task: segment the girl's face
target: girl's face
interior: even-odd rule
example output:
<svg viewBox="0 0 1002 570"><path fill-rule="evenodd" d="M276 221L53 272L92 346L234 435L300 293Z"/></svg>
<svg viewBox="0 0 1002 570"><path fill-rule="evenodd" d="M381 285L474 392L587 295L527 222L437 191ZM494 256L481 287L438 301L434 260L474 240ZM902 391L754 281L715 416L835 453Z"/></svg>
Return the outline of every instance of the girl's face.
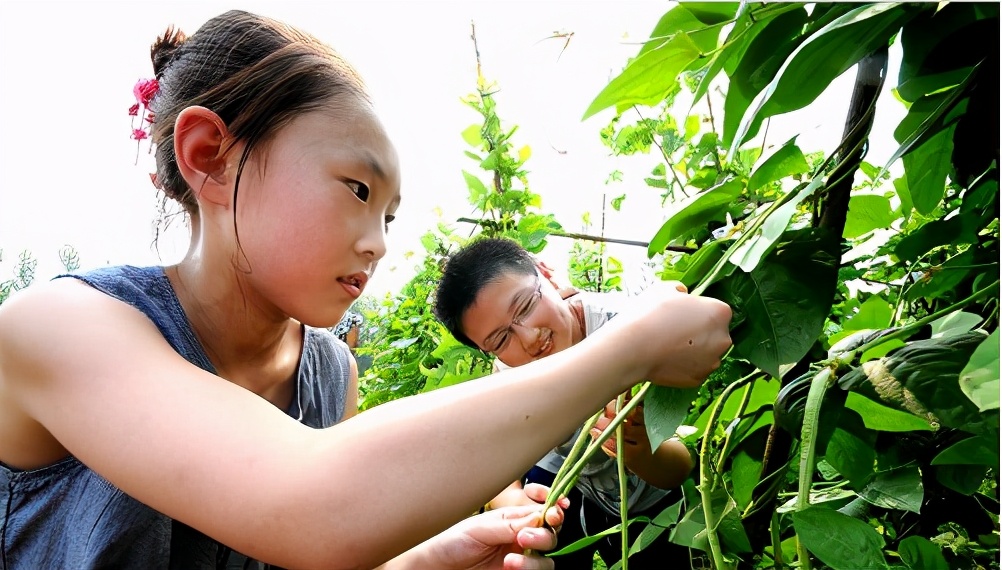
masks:
<svg viewBox="0 0 1002 570"><path fill-rule="evenodd" d="M485 285L478 294L473 304L463 313L461 323L463 332L482 349L495 355L506 365L514 367L542 358L570 347L582 337L577 320L568 303L561 298L551 283L537 274L528 275L511 273L505 273L498 279Z"/></svg>
<svg viewBox="0 0 1002 570"><path fill-rule="evenodd" d="M237 196L237 227L239 242L234 265L246 270L240 273L264 302L272 305L282 313L311 326L334 326L362 291L385 252L386 231L400 200L400 176L396 152L369 106L360 102L300 115L257 148L244 167Z"/></svg>

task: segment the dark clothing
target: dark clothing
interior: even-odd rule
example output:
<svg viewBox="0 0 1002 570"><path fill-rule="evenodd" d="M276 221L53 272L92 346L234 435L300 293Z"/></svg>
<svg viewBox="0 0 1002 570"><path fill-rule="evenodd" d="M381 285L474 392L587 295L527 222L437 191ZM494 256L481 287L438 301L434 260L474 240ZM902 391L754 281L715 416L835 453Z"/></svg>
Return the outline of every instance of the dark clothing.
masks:
<svg viewBox="0 0 1002 570"><path fill-rule="evenodd" d="M599 533L620 524L620 518L612 516L598 504L584 496L579 488L574 486L567 495L571 504L565 515L564 522L559 532L557 551L587 536ZM555 570L591 570L596 550L609 569L621 559L621 537L619 533L613 533L584 548L571 553L552 557L555 563ZM688 548L670 543L665 532L646 548L629 557L629 567L634 570L662 570L688 561ZM675 489L654 505L645 510L630 513L630 518L645 516L653 520L661 512L681 499L681 489ZM537 466L530 470L523 479L523 483L537 483L550 486L555 478L554 474ZM647 524L638 522L628 526L629 545L632 545Z"/></svg>

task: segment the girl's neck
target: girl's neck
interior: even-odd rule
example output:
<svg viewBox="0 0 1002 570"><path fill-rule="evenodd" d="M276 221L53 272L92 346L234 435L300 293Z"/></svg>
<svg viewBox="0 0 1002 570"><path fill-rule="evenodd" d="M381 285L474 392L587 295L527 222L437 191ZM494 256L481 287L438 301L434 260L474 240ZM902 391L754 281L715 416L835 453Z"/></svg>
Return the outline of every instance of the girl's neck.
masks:
<svg viewBox="0 0 1002 570"><path fill-rule="evenodd" d="M218 375L264 397L284 409L291 400L296 372L304 341L302 325L256 297L237 269L225 264L201 263L198 258L189 256L178 265L165 268L165 272L198 339ZM223 271L208 268L225 267Z"/></svg>

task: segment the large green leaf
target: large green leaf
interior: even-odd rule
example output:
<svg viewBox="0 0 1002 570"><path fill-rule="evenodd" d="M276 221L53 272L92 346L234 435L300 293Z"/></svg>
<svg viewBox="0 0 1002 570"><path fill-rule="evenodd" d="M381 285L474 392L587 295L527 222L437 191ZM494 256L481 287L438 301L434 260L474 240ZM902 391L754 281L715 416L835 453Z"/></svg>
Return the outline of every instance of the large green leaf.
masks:
<svg viewBox="0 0 1002 570"><path fill-rule="evenodd" d="M955 127L951 127L938 133L903 157L903 165L914 207L920 214L929 215L936 209L944 196L946 180L952 166L951 157L953 146L953 134Z"/></svg>
<svg viewBox="0 0 1002 570"><path fill-rule="evenodd" d="M849 393L845 403L846 408L856 411L863 419L864 424L867 428L879 431L896 432L931 431L935 429L927 419L880 404L858 393Z"/></svg>
<svg viewBox="0 0 1002 570"><path fill-rule="evenodd" d="M659 46L637 57L597 95L584 114L583 120L609 107L615 107L619 110L636 104L645 105L654 105L660 102L675 85L678 74L700 56L700 50L690 37L685 32L678 32Z"/></svg>
<svg viewBox="0 0 1002 570"><path fill-rule="evenodd" d="M803 108L815 100L837 77L880 47L888 45L891 37L911 18L917 13L917 9L901 3L864 4L835 20L804 41L789 57L763 92L757 103L745 113L731 146L730 157L748 137L753 136L764 118Z"/></svg>
<svg viewBox="0 0 1002 570"><path fill-rule="evenodd" d="M710 51L717 47L717 41L723 25L729 18L723 17L723 14L711 15L705 4L701 3L691 10L688 3L677 5L662 16L650 34L649 38L641 48L637 55L638 58L656 49L673 36L680 33L687 34L698 50L705 53ZM722 3L721 6L725 12L730 11L733 5Z"/></svg>
<svg viewBox="0 0 1002 570"><path fill-rule="evenodd" d="M921 508L924 495L921 475L917 467L903 467L879 473L858 493L862 498L873 505L883 508L910 511L918 514Z"/></svg>
<svg viewBox="0 0 1002 570"><path fill-rule="evenodd" d="M982 412L1000 408L1000 344L999 331L997 327L975 350L960 374L959 383L962 391Z"/></svg>
<svg viewBox="0 0 1002 570"><path fill-rule="evenodd" d="M781 365L798 362L819 336L832 304L836 283L838 260L838 240L827 231L809 228L787 232L785 241L776 246L751 273L737 272L711 286L707 291L708 295L724 301L731 306L739 323L731 332L735 351L761 369L779 378Z"/></svg>
<svg viewBox="0 0 1002 570"><path fill-rule="evenodd" d="M956 46L957 32L969 27L977 21L998 18L999 10L997 3L983 2L962 3L952 2L941 9L926 11L904 26L900 35L902 51L901 66L898 75L898 92L906 101L915 102L914 96L930 93L930 89L942 88L948 81L937 84L930 80L933 76L948 72L949 68L963 67L965 63L962 58L979 58L978 50L966 49L971 46ZM920 88L916 85L924 80L925 85Z"/></svg>
<svg viewBox="0 0 1002 570"><path fill-rule="evenodd" d="M898 554L909 570L950 570L950 566L945 559L939 546L924 537L914 535L903 539L898 545Z"/></svg>
<svg viewBox="0 0 1002 570"><path fill-rule="evenodd" d="M835 570L855 570L882 569L886 567L882 552L884 541L874 528L864 522L835 511L819 507L810 507L793 514L793 524L799 540L820 560Z"/></svg>
<svg viewBox="0 0 1002 570"><path fill-rule="evenodd" d="M956 443L939 453L932 461L931 465L985 465L999 467L999 444L998 437L982 436L975 436L960 441Z"/></svg>
<svg viewBox="0 0 1002 570"><path fill-rule="evenodd" d="M702 226L712 220L720 218L736 198L741 194L743 187L739 179L731 179L694 196L675 203L665 222L651 241L648 247L648 255L651 256L662 251L671 241L689 230Z"/></svg>
<svg viewBox="0 0 1002 570"><path fill-rule="evenodd" d="M985 479L990 467L981 465L940 465L932 467L936 480L946 487L965 495L971 495L978 491Z"/></svg>
<svg viewBox="0 0 1002 570"><path fill-rule="evenodd" d="M931 422L977 434L998 427L998 415L982 414L960 389L959 375L977 346L985 339L985 334L976 331L949 336L911 342L882 358L868 362L844 375L838 381L842 388L859 392L894 408L920 416Z"/></svg>
<svg viewBox="0 0 1002 570"><path fill-rule="evenodd" d="M780 381L776 379L754 381L752 385L752 390L745 408L745 413L750 414L774 402L780 389ZM721 418L734 418L740 405L740 398L732 397L725 402L720 414ZM713 406L711 405L704 410L694 423L695 427L701 432L705 429Z"/></svg>
<svg viewBox="0 0 1002 570"><path fill-rule="evenodd" d="M828 443L825 454L825 460L835 468L844 477L849 480L852 487L858 489L863 487L873 472L876 454L872 445L848 431L838 428L833 433Z"/></svg>
<svg viewBox="0 0 1002 570"><path fill-rule="evenodd" d="M885 196L870 194L852 195L849 202L849 209L843 233L843 237L850 239L859 237L875 229L888 229L893 221L898 217L891 209L890 201Z"/></svg>
<svg viewBox="0 0 1002 570"><path fill-rule="evenodd" d="M800 44L802 31L808 17L807 11L799 6L793 11L784 13L777 16L768 22L755 24L756 32L742 54L737 65L730 74L730 81L725 99L723 141L729 146L739 127L742 117L754 98L773 78L785 59Z"/></svg>
<svg viewBox="0 0 1002 570"><path fill-rule="evenodd" d="M644 419L652 450L656 450L665 440L675 436L676 430L685 418L692 403L698 392L698 388L675 388L652 385L644 399Z"/></svg>

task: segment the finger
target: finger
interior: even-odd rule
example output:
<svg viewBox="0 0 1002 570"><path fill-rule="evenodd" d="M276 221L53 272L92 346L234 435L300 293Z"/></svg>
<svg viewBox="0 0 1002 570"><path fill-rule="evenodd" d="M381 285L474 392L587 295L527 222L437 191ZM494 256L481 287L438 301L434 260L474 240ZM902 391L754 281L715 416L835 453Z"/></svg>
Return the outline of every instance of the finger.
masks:
<svg viewBox="0 0 1002 570"><path fill-rule="evenodd" d="M546 502L550 492L550 487L536 483L529 483L524 486L523 490L528 498L541 504ZM561 497L556 503L556 505L562 508L568 508L570 503L566 497Z"/></svg>
<svg viewBox="0 0 1002 570"><path fill-rule="evenodd" d="M550 558L539 556L526 556L521 554L509 553L504 557L503 566L503 570L554 570L554 561Z"/></svg>
<svg viewBox="0 0 1002 570"><path fill-rule="evenodd" d="M553 549L557 543L557 537L555 532L550 529L542 528L523 528L518 531L515 538L517 544L523 549L527 549L545 551Z"/></svg>

